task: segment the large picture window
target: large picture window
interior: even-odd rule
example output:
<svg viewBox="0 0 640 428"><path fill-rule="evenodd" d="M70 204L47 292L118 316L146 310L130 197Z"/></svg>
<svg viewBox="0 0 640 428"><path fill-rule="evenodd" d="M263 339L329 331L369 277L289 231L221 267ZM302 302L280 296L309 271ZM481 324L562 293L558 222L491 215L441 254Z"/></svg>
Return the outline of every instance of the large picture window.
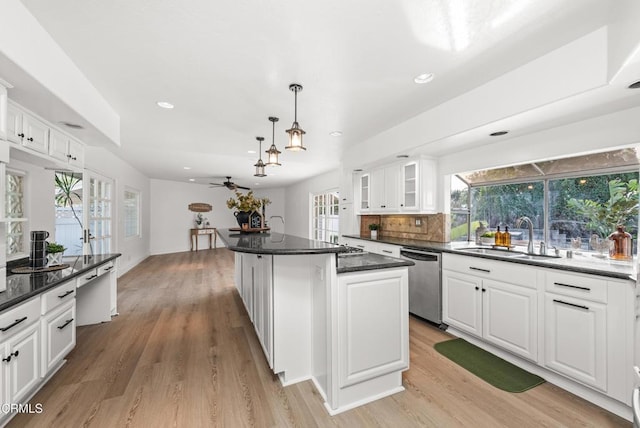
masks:
<svg viewBox="0 0 640 428"><path fill-rule="evenodd" d="M338 191L336 190L312 195L311 239L334 243L338 243L339 231L339 198Z"/></svg>

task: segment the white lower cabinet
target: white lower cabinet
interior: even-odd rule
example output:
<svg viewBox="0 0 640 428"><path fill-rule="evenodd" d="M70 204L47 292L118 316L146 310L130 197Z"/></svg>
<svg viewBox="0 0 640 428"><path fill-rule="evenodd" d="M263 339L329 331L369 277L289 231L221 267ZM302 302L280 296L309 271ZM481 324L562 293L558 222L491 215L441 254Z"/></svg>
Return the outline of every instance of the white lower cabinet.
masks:
<svg viewBox="0 0 640 428"><path fill-rule="evenodd" d="M487 349L499 352L505 350L518 357L523 357L537 364L543 377L617 414L624 415L628 408L633 387L634 325L636 318L636 283L632 281L474 257L444 253L443 258L443 321L451 327L454 334L474 336L481 339ZM514 357L512 362L520 361Z"/></svg>
<svg viewBox="0 0 640 428"><path fill-rule="evenodd" d="M17 333L0 346L0 350L2 358L2 364L4 395L5 399L2 403L20 403L23 398L37 386L40 381L39 368L40 356L39 323L35 323L30 326Z"/></svg>
<svg viewBox="0 0 640 428"><path fill-rule="evenodd" d="M545 361L546 366L581 382L605 391L607 386L606 365L606 351L607 347L606 334L606 305L550 293L545 293L545 346L546 350Z"/></svg>
<svg viewBox="0 0 640 428"><path fill-rule="evenodd" d="M537 313L537 290L535 286L536 273L526 267L521 268L520 276L534 278L533 287L530 282L513 280L510 266L504 266L499 262L456 256L445 254L443 258L443 322L466 332L482 338L529 360L538 362L537 331L538 318ZM475 274L463 273L459 270L477 273Z"/></svg>
<svg viewBox="0 0 640 428"><path fill-rule="evenodd" d="M338 315L339 355L338 359L339 369L339 387L343 388L408 368L409 363L408 312L408 278L406 269L389 269L339 275L339 298Z"/></svg>
<svg viewBox="0 0 640 428"><path fill-rule="evenodd" d="M41 320L42 336L42 368L41 373L43 378L57 367L64 358L74 347L76 342L75 303L75 298L61 307L44 316Z"/></svg>

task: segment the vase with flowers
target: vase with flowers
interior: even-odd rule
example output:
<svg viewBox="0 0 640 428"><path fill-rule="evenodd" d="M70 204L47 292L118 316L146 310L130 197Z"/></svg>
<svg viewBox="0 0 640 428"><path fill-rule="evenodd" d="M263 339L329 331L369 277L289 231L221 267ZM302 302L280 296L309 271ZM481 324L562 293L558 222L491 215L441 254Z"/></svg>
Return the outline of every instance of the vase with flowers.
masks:
<svg viewBox="0 0 640 428"><path fill-rule="evenodd" d="M237 209L234 213L239 226L243 228L243 224L249 224L249 217L253 211L258 211L263 205L262 200L254 196L253 191L249 191L246 195L236 190L235 194L235 198L230 198L227 202L227 207L230 209Z"/></svg>

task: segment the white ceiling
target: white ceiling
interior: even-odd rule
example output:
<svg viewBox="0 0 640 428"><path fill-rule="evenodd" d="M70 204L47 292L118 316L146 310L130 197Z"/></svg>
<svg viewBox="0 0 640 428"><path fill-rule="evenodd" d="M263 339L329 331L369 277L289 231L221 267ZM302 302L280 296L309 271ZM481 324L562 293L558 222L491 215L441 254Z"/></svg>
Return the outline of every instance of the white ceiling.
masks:
<svg viewBox="0 0 640 428"><path fill-rule="evenodd" d="M327 0L320 2L293 0L267 1L153 0L21 0L121 117L121 147L112 150L150 177L184 181L195 178L232 176L236 184L267 187L285 185L339 166L341 153L365 140L607 24L616 0L375 0L363 1ZM257 149L256 136L265 136L265 144L271 142L271 124L266 117L280 116L275 135L283 166L267 170L269 177L258 179L252 177L257 156L246 152ZM287 87L295 81L305 87L298 97L298 121L306 133L307 152L285 152L285 131L293 121L293 94ZM412 78L423 72L436 73L430 84L416 85ZM160 109L155 103L163 99L176 105L173 110ZM342 137L330 137L330 131L342 130ZM447 154L442 146L433 153Z"/></svg>

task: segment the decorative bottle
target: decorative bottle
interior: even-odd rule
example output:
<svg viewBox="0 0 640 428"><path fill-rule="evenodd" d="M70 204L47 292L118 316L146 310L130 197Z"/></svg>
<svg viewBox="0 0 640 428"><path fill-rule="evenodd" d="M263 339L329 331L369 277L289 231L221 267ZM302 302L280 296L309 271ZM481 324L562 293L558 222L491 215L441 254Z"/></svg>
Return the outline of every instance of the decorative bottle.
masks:
<svg viewBox="0 0 640 428"><path fill-rule="evenodd" d="M498 224L497 229L495 235L495 245L498 246L503 246L504 244L504 239L503 232L500 231L500 227Z"/></svg>
<svg viewBox="0 0 640 428"><path fill-rule="evenodd" d="M509 231L508 226L505 226L505 231L503 234L503 245L506 247L510 247L511 245L511 237Z"/></svg>
<svg viewBox="0 0 640 428"><path fill-rule="evenodd" d="M609 235L608 239L612 241L609 252L610 258L618 260L630 260L633 258L632 247L632 236L628 233L624 231L624 225L616 225L617 231L616 231Z"/></svg>

